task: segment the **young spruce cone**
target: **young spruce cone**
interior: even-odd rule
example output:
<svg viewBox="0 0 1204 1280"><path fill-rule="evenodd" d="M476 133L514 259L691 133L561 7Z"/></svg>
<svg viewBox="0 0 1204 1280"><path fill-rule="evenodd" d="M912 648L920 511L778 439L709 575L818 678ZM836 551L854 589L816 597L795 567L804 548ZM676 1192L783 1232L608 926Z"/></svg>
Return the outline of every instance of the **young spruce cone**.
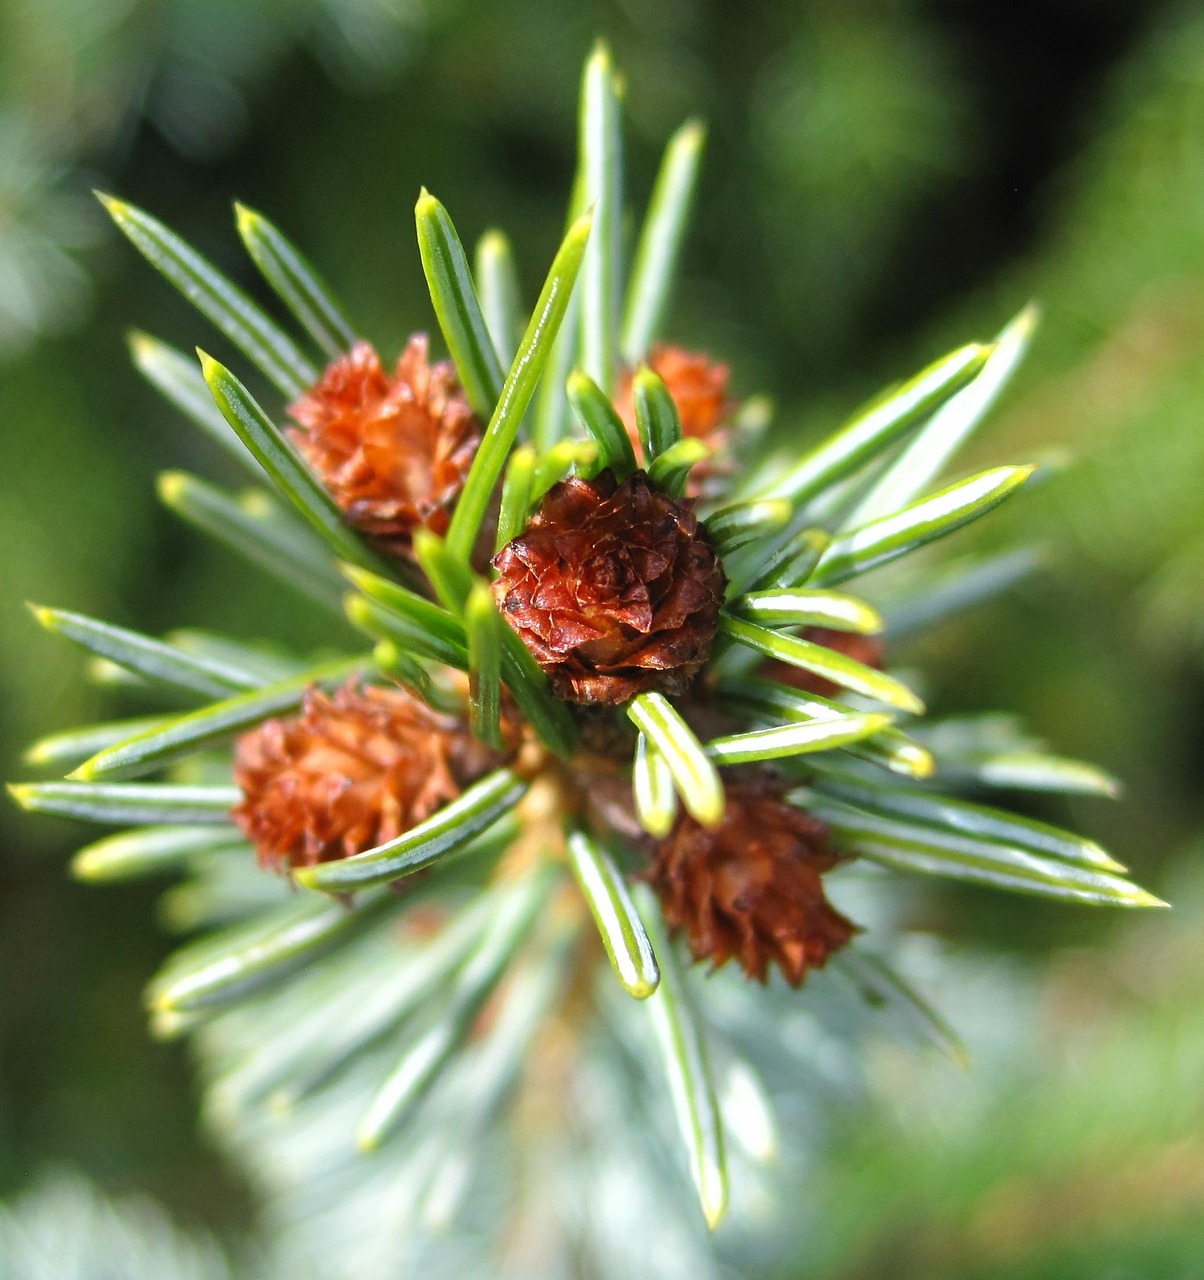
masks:
<svg viewBox="0 0 1204 1280"><path fill-rule="evenodd" d="M301 716L268 721L238 740L235 753L235 778L245 797L232 815L257 848L260 864L280 870L351 856L397 837L460 794L461 788L488 770L495 758L454 718L436 713L407 691L348 683L330 697L315 688L307 692Z"/></svg>
<svg viewBox="0 0 1204 1280"><path fill-rule="evenodd" d="M646 363L664 382L676 406L684 437L695 438L717 444L716 434L733 413L737 405L727 396L729 373L728 365L712 361L706 354L691 352L675 345L657 345L653 349ZM639 438L632 392L632 374L627 370L621 379L615 402L634 446L639 450Z"/></svg>
<svg viewBox="0 0 1204 1280"><path fill-rule="evenodd" d="M412 336L391 377L387 375L373 346L363 341L328 367L320 381L288 410L301 429L289 430L302 455L345 513L349 523L394 554L407 554L414 529L423 525L442 535L480 442L481 428L456 380L451 362L429 363L427 336Z"/></svg>
<svg viewBox="0 0 1204 1280"><path fill-rule="evenodd" d="M689 502L679 502L652 488L641 471L619 485L609 469L590 482L574 476L552 488L525 532L502 549L492 561L500 574L493 587L502 613L545 670L556 696L578 703L620 703L651 689L679 695L706 661L716 628L726 581L718 556L702 534Z"/></svg>
<svg viewBox="0 0 1204 1280"><path fill-rule="evenodd" d="M852 937L857 927L828 904L821 877L841 860L830 844L825 825L784 801L779 787L764 778L726 784L726 815L717 830L708 830L688 816L682 815L670 835L660 842L648 877L659 897L667 924L685 933L695 960L709 959L716 968L735 956L749 976L766 982L770 965L776 963L789 983L800 986L809 968L821 966Z"/></svg>

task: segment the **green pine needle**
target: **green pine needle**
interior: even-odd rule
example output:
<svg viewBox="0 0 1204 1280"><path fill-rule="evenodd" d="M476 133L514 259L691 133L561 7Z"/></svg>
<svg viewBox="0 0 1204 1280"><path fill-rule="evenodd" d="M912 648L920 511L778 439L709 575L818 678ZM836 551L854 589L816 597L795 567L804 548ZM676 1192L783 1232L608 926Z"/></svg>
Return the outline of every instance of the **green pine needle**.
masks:
<svg viewBox="0 0 1204 1280"><path fill-rule="evenodd" d="M237 230L247 250L267 282L314 341L333 360L348 351L358 339L339 304L301 252L269 221L260 214L237 202L234 206Z"/></svg>
<svg viewBox="0 0 1204 1280"><path fill-rule="evenodd" d="M128 203L96 191L97 197L118 227L145 258L195 306L290 400L295 399L317 380L318 371L281 328L268 318L250 299L177 235L156 219Z"/></svg>
<svg viewBox="0 0 1204 1280"><path fill-rule="evenodd" d="M472 408L481 418L489 418L502 395L503 371L470 272L466 255L458 235L444 206L424 188L414 208L420 252L429 290L439 324Z"/></svg>
<svg viewBox="0 0 1204 1280"><path fill-rule="evenodd" d="M466 559L471 553L495 487L504 470L525 413L551 352L551 347L564 316L591 229L592 215L586 215L572 225L554 260L514 362L509 371L463 489L448 532L448 544L456 554Z"/></svg>

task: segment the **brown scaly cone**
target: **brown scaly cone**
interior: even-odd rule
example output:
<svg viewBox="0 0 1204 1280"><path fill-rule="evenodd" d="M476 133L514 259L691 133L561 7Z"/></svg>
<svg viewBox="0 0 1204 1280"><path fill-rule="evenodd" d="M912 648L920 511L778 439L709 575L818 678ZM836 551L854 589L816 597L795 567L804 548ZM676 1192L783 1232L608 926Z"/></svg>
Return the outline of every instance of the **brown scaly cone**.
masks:
<svg viewBox="0 0 1204 1280"><path fill-rule="evenodd" d="M235 751L235 779L245 796L232 815L257 849L260 864L280 871L348 857L396 838L459 795L462 788L497 764L497 757L473 739L460 721L434 711L405 690L357 686L353 680L330 696L315 688L306 693L301 716L269 720L238 740Z"/></svg>
<svg viewBox="0 0 1204 1280"><path fill-rule="evenodd" d="M667 925L685 933L693 956L718 967L735 957L750 977L766 982L770 966L776 963L790 985L799 986L810 968L820 967L856 933L858 927L829 905L821 876L841 860L830 844L828 830L820 821L784 802L780 788L766 778L728 783L725 818L713 832L683 814L670 835L660 842L647 878L659 896Z"/></svg>
<svg viewBox="0 0 1204 1280"><path fill-rule="evenodd" d="M885 661L885 646L882 637L813 626L802 631L802 638L835 651L875 669L882 669ZM774 660L764 665L759 673L764 677L806 693L811 693L821 697L839 697L847 691L824 677L780 661Z"/></svg>
<svg viewBox="0 0 1204 1280"><path fill-rule="evenodd" d="M737 403L728 398L729 369L727 365L713 361L706 354L689 351L674 345L656 345L646 363L664 382L676 406L684 437L701 439L717 450L722 447L726 433L720 430L737 409ZM622 374L614 401L638 456L641 450L632 390L633 373L629 369Z"/></svg>
<svg viewBox="0 0 1204 1280"><path fill-rule="evenodd" d="M481 428L456 380L451 362L429 363L426 335L412 336L392 375L387 374L373 346L363 341L328 367L319 382L288 409L300 428L288 433L353 527L375 540L386 552L408 555L413 531L421 525L443 534L481 439Z"/></svg>
<svg viewBox="0 0 1204 1280"><path fill-rule="evenodd" d="M525 532L493 557L499 576L492 586L501 612L547 673L554 694L573 703L618 704L644 691L683 692L709 656L726 583L720 560L703 535L689 500L676 501L652 487L642 471L620 484L608 469L590 482L574 476L552 487Z"/></svg>

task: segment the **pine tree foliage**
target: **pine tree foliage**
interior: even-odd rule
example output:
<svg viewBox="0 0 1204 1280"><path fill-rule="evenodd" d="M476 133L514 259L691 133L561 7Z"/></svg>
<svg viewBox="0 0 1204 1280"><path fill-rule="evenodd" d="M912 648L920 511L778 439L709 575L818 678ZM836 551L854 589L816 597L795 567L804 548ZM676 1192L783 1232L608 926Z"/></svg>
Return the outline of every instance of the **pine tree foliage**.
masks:
<svg viewBox="0 0 1204 1280"><path fill-rule="evenodd" d="M210 1240L183 1234L153 1202L137 1198L107 1199L79 1174L60 1171L45 1176L9 1206L0 1208L0 1275L13 1280L230 1280L234 1273L216 1245Z"/></svg>
<svg viewBox="0 0 1204 1280"><path fill-rule="evenodd" d="M207 1120L268 1194L287 1245L332 1276L572 1274L581 1255L596 1275L639 1272L657 1276L721 1274L707 1231L736 1209L722 1239L753 1241L821 1118L827 1089L855 1087L862 1040L891 1017L959 1057L956 1035L888 963L910 878L942 877L1076 904L1161 906L1097 843L1001 807L999 798L1028 790L1111 796L1116 783L1092 765L1056 756L1007 715L927 721L917 675L885 669L876 650L1010 585L1039 559L1030 548L943 561L944 541L1023 489L1034 468L1015 464L950 479L947 467L1001 394L1031 338L1036 316L1026 309L993 340L960 348L883 393L818 445L766 448L751 404L718 434L692 434L686 403L654 367L701 162L703 129L691 121L673 138L627 264L619 77L600 46L583 72L579 169L561 242L530 314L522 311L505 237L490 231L471 262L447 210L425 190L415 206L418 244L436 319L480 432L457 500L414 531L407 556L390 555L311 463L279 411L326 386L341 359L358 359L357 331L310 262L271 221L239 205L237 231L290 321L277 321L151 214L105 196L115 224L240 354L237 372L202 351L199 365L151 335L134 338L135 365L169 400L246 464L258 487L238 497L180 472L162 478L166 505L327 610L341 610L364 638L359 648L308 658L198 631L161 640L58 608L36 608L38 622L92 654L106 672L188 700L189 710L55 734L32 748L32 761L72 769L65 779L13 785L22 806L122 828L78 853L74 872L92 882L172 874L164 918L193 936L149 985L155 1032L193 1037L207 1086ZM399 687L423 702L430 725L458 724L457 749L494 762L380 839L294 862L287 881L262 870L233 816L252 803L227 750L268 724L263 743L315 737L309 716L352 719L398 705ZM633 493L656 514L649 575L682 557L653 658L622 656L623 695L595 697L604 665L583 677L593 706L566 702L554 658L516 626L478 549L511 553L539 578L536 602L559 585L532 548L566 494L608 511ZM754 920L754 888L735 891L720 930L713 901L746 852L720 848L725 818L768 788L787 801L812 897L792 901L774 877L803 873L750 830L746 853L774 886ZM698 959L764 976L771 959L787 976L757 987L728 967L705 976L672 936L683 931ZM273 819L287 826L324 787L310 772ZM604 536L625 549L637 522L619 508ZM386 744L398 770L417 759L418 739ZM860 933L824 900L818 872ZM693 831L683 865L668 856ZM702 1213L683 1211L691 1186Z"/></svg>

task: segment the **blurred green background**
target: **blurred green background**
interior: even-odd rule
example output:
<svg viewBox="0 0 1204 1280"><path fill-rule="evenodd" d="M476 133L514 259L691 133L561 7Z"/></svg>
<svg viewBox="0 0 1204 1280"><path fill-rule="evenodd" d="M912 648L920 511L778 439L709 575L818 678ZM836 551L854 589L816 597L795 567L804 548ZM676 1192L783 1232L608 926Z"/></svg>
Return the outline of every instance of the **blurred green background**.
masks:
<svg viewBox="0 0 1204 1280"><path fill-rule="evenodd" d="M689 114L711 125L702 194L674 315L673 336L731 361L735 391L773 396L783 438L817 433L881 385L969 337L987 337L1031 297L1045 310L1034 352L969 461L1075 460L995 521L990 538L1038 534L1057 550L1045 575L942 629L908 656L932 673L937 710L1017 709L1063 753L1096 759L1126 781L1125 801L1048 811L1093 833L1179 911L1145 922L944 890L915 922L964 956L966 981L945 995L977 1058L971 1074L883 1046L874 1101L842 1118L833 1148L815 1154L822 1189L807 1254L789 1274L811 1277L1204 1277L1204 953L1197 928L1204 834L1204 17L1197 4L1063 0L995 6L914 0L625 0L0 0L0 745L6 778L22 775L21 747L40 733L138 707L87 684L77 652L41 634L20 604L35 599L157 632L188 624L317 644L321 632L294 600L174 523L154 502L154 474L181 465L236 482L222 458L175 417L129 369L123 336L134 324L184 347L213 336L105 224L88 188L110 189L157 213L254 292L230 219L234 197L270 215L309 252L386 354L431 320L412 234L411 204L423 183L443 199L468 241L495 223L510 231L532 293L557 239L572 172L578 66L596 33L606 33L627 76L632 198L645 199L665 135ZM63 874L77 831L0 808L0 1196L19 1194L44 1167L70 1163L112 1190L149 1190L186 1222L237 1234L254 1215L240 1182L199 1139L185 1054L147 1038L140 989L171 943L154 920L154 888L79 888Z"/></svg>

